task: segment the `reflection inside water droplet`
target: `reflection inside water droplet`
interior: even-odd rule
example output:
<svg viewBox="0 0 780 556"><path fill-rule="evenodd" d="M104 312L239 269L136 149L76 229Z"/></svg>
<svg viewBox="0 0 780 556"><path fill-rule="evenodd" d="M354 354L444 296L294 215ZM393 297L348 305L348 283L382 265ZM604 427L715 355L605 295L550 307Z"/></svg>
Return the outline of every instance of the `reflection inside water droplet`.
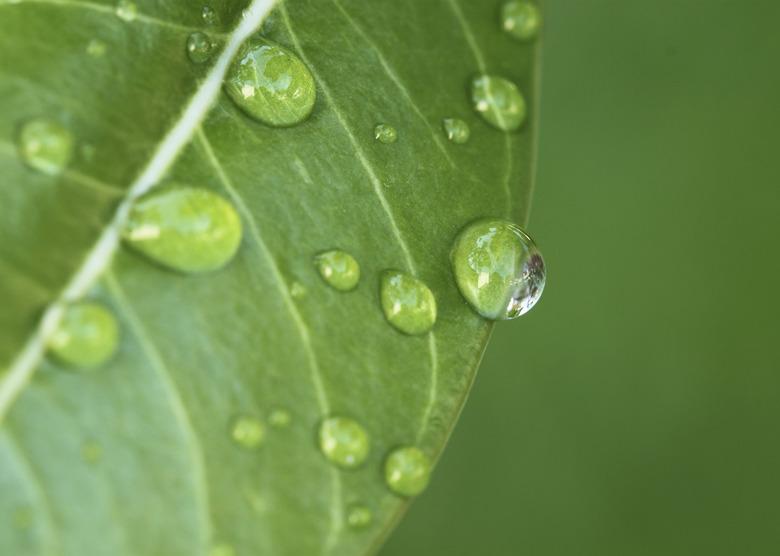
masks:
<svg viewBox="0 0 780 556"><path fill-rule="evenodd" d="M28 166L43 173L50 175L56 175L62 172L68 165L73 155L75 141L70 131L56 121L43 118L37 118L24 123L20 129L17 139L17 148L21 159Z"/></svg>
<svg viewBox="0 0 780 556"><path fill-rule="evenodd" d="M391 144L397 142L398 135L397 131L392 125L382 123L375 126L374 133L375 139L380 142L386 144Z"/></svg>
<svg viewBox="0 0 780 556"><path fill-rule="evenodd" d="M511 36L522 41L528 41L534 39L537 35L541 26L542 19L539 8L532 2L528 0L509 0L503 4L501 11L501 25L503 30Z"/></svg>
<svg viewBox="0 0 780 556"><path fill-rule="evenodd" d="M204 63L210 59L214 50L214 46L210 38L205 33L199 32L194 32L188 36L186 47L188 57L192 62L197 64Z"/></svg>
<svg viewBox="0 0 780 556"><path fill-rule="evenodd" d="M464 144L470 139L470 129L467 123L461 119L451 118L447 118L442 121L443 128L448 139L454 143L459 144Z"/></svg>

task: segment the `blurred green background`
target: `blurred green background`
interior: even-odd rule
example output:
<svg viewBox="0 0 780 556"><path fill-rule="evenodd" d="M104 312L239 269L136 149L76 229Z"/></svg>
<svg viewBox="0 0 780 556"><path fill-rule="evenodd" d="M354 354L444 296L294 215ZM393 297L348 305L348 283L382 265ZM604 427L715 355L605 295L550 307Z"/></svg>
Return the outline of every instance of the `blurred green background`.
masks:
<svg viewBox="0 0 780 556"><path fill-rule="evenodd" d="M522 555L545 556L767 555L780 553L780 267L780 3L770 0L647 2L620 0L546 1L540 167L530 230L544 251L549 270L548 288L540 305L520 321L498 325L472 395L428 491L416 503L381 555Z"/></svg>

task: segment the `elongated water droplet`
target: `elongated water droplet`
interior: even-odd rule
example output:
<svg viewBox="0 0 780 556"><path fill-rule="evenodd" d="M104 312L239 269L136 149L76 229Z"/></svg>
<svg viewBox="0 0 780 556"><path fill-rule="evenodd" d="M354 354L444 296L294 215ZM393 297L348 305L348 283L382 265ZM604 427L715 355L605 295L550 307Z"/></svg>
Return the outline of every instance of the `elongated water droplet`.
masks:
<svg viewBox="0 0 780 556"><path fill-rule="evenodd" d="M448 139L454 143L459 144L464 144L470 139L470 129L467 123L460 119L448 118L443 120L443 128Z"/></svg>
<svg viewBox="0 0 780 556"><path fill-rule="evenodd" d="M236 556L235 549L231 545L224 543L220 543L212 546L209 551L208 556Z"/></svg>
<svg viewBox="0 0 780 556"><path fill-rule="evenodd" d="M276 44L261 38L255 37L244 44L233 61L225 81L225 89L230 97L242 111L254 119L274 127L288 127L304 121L312 112L316 98L316 89L314 79L308 68L295 54Z"/></svg>
<svg viewBox="0 0 780 556"><path fill-rule="evenodd" d="M272 410L268 418L268 420L271 426L277 428L284 428L290 425L292 418L290 412L282 408L277 408Z"/></svg>
<svg viewBox="0 0 780 556"><path fill-rule="evenodd" d="M193 32L188 37L186 47L188 58L194 63L200 64L206 62L211 58L214 48L214 46L211 40L205 33L199 32Z"/></svg>
<svg viewBox="0 0 780 556"><path fill-rule="evenodd" d="M393 451L387 458L385 464L385 477L388 487L397 494L407 497L415 496L424 491L428 484L431 470L431 464L429 459L419 448L411 446L399 448Z"/></svg>
<svg viewBox="0 0 780 556"><path fill-rule="evenodd" d="M315 264L321 277L332 287L337 290L346 292L354 289L357 285L360 279L360 267L358 262L350 254L340 250L332 250L315 256Z"/></svg>
<svg viewBox="0 0 780 556"><path fill-rule="evenodd" d="M529 311L539 299L544 289L546 276L545 265L541 254L530 237L516 225L506 221L489 219L475 222L465 228L456 239L451 256L452 265L458 287L464 297L480 315L493 320L514 319Z"/></svg>
<svg viewBox="0 0 780 556"><path fill-rule="evenodd" d="M537 35L541 26L542 20L541 14L539 8L532 2L528 0L509 0L503 4L501 11L501 21L502 29L510 35L515 38L522 41L528 41L534 39Z"/></svg>
<svg viewBox="0 0 780 556"><path fill-rule="evenodd" d="M86 440L81 447L81 456L84 461L89 464L96 464L102 459L103 451L102 445L96 441L92 440Z"/></svg>
<svg viewBox="0 0 780 556"><path fill-rule="evenodd" d="M233 206L222 197L207 190L188 187L172 187L165 190L153 192L140 198L134 206L122 235L131 247L159 263L177 271L195 273L217 270L227 264L234 256L240 244L242 233L242 226L240 218Z"/></svg>
<svg viewBox="0 0 780 556"><path fill-rule="evenodd" d="M119 0L116 5L115 12L118 17L124 21L131 22L135 20L137 16L138 12L137 4L131 0Z"/></svg>
<svg viewBox="0 0 780 556"><path fill-rule="evenodd" d="M209 26L213 26L220 22L217 13L210 5L203 5L201 12L201 17L205 24Z"/></svg>
<svg viewBox="0 0 780 556"><path fill-rule="evenodd" d="M362 529L370 525L373 520L373 513L367 506L360 504L354 504L348 508L347 515L347 522L348 526L354 529Z"/></svg>
<svg viewBox="0 0 780 556"><path fill-rule="evenodd" d="M363 427L355 420L343 417L331 417L321 423L319 431L319 445L322 452L328 460L338 466L349 469L357 467L364 462L369 452L370 445L369 436Z"/></svg>
<svg viewBox="0 0 780 556"><path fill-rule="evenodd" d="M398 137L397 131L392 125L382 123L375 126L374 131L375 139L382 143L387 144L391 144L396 142Z"/></svg>
<svg viewBox="0 0 780 556"><path fill-rule="evenodd" d="M238 445L247 449L255 449L261 446L265 438L265 425L258 418L248 415L239 415L233 419L230 425L230 435L232 440Z"/></svg>
<svg viewBox="0 0 780 556"><path fill-rule="evenodd" d="M58 327L52 335L48 343L49 352L57 359L67 365L81 369L87 369L96 367L108 361L114 354L118 346L119 338L119 329L117 321L114 315L102 305L94 302L79 302L65 308L63 315Z"/></svg>
<svg viewBox="0 0 780 556"><path fill-rule="evenodd" d="M86 50L89 55L96 58L102 57L106 53L107 47L106 43L98 39L91 39L88 44Z"/></svg>
<svg viewBox="0 0 780 556"><path fill-rule="evenodd" d="M383 273L381 278L380 293L382 307L386 318L395 328L409 335L418 335L428 332L435 324L437 313L437 307L435 297L429 288L421 281L400 271L390 270Z"/></svg>
<svg viewBox="0 0 780 556"><path fill-rule="evenodd" d="M475 109L486 122L503 131L513 131L519 129L526 119L526 105L523 95L515 84L501 77L488 75L482 75L477 77L472 81L471 90L472 101Z"/></svg>
<svg viewBox="0 0 780 556"><path fill-rule="evenodd" d="M28 121L20 129L17 146L21 159L30 167L49 175L57 175L68 165L72 157L74 149L74 138L70 131L56 121L40 118Z"/></svg>

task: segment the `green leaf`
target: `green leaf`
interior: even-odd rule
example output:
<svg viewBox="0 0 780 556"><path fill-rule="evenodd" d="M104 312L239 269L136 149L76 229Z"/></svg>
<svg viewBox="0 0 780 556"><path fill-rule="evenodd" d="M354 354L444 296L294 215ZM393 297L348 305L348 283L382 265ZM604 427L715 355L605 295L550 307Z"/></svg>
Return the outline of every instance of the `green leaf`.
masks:
<svg viewBox="0 0 780 556"><path fill-rule="evenodd" d="M271 1L211 3L217 22L210 27L197 3L186 0L124 2L118 16L114 5L98 0L0 0L0 369L0 553L18 555L141 555L362 554L376 550L408 504L384 484L384 458L398 446L418 446L431 461L439 456L470 387L491 327L457 293L448 254L459 229L478 217L507 217L524 224L530 204L535 124L532 118L515 133L496 130L472 109L470 87L474 77L488 72L518 84L531 115L537 114L535 44L518 42L499 30L499 4L458 0L290 0L273 11L263 26L263 35L299 57L315 78L317 98L309 119L283 130L249 119L220 88L234 53L263 21ZM187 275L156 264L120 241L121 228L138 196L173 183L210 190L233 203L243 223L243 240L234 259L219 271ZM116 355L103 367L80 373L45 354L69 301L97 301L117 315L120 337ZM386 322L380 303L380 276L390 268L423 280L436 298L438 317L432 333L407 337ZM328 416L346 416L363 426L371 443L364 462L354 470L335 467L318 449L318 426ZM337 248L358 261L360 281L353 291L338 291L323 280L314 258ZM57 140L46 144L32 167L15 143L27 121L56 122ZM467 122L471 137L463 144L448 140L442 121L454 118ZM397 141L384 144L373 137L378 123L396 128ZM202 38L188 39L197 30L219 42L212 56Z"/></svg>

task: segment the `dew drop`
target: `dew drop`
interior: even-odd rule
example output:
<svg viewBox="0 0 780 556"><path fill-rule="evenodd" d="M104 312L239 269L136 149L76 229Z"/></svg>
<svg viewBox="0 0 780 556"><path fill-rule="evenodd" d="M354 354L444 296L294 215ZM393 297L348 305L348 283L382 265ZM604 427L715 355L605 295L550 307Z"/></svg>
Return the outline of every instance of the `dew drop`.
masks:
<svg viewBox="0 0 780 556"><path fill-rule="evenodd" d="M470 139L470 129L468 124L464 120L452 118L447 118L442 121L443 128L448 139L454 143L459 144L464 144Z"/></svg>
<svg viewBox="0 0 780 556"><path fill-rule="evenodd" d="M285 428L291 424L292 418L290 412L285 409L281 408L277 408L272 410L268 418L270 425L275 428Z"/></svg>
<svg viewBox="0 0 780 556"><path fill-rule="evenodd" d="M396 328L402 332L411 335L419 335L427 332L434 326L437 315L437 307L435 297L429 288L421 281L400 271L390 270L383 273L381 279L380 291L381 303L386 319Z"/></svg>
<svg viewBox="0 0 780 556"><path fill-rule="evenodd" d="M173 186L161 191L155 191L140 198L133 207L123 232L123 237L130 246L154 261L174 270L190 273L208 272L222 268L233 258L240 244L242 233L242 226L240 218L232 204L220 196L205 189Z"/></svg>
<svg viewBox="0 0 780 556"><path fill-rule="evenodd" d="M354 504L348 508L347 515L347 522L348 526L354 529L362 529L369 526L373 520L373 513L367 506L360 504Z"/></svg>
<svg viewBox="0 0 780 556"><path fill-rule="evenodd" d="M81 456L84 462L94 465L98 463L102 459L103 453L103 448L101 444L93 440L86 440L81 447Z"/></svg>
<svg viewBox="0 0 780 556"><path fill-rule="evenodd" d="M137 4L131 0L119 0L116 5L115 12L118 17L123 20L127 22L131 22L135 20L138 14Z"/></svg>
<svg viewBox="0 0 780 556"><path fill-rule="evenodd" d="M374 135L376 140L382 143L387 144L391 144L396 142L398 137L397 131L392 125L382 123L375 126L374 131Z"/></svg>
<svg viewBox="0 0 780 556"><path fill-rule="evenodd" d="M488 75L480 75L473 80L471 86L471 94L473 105L476 111L486 122L503 131L513 131L519 129L525 120L526 116L526 102L521 92L515 84L501 77Z"/></svg>
<svg viewBox="0 0 780 556"><path fill-rule="evenodd" d="M370 442L366 430L355 420L343 417L331 417L322 422L319 429L319 445L322 452L328 460L338 466L349 469L355 468L364 462L369 452Z"/></svg>
<svg viewBox="0 0 780 556"><path fill-rule="evenodd" d="M210 38L205 33L199 32L193 32L188 36L186 45L187 55L192 62L198 64L204 63L210 59L214 50L214 46Z"/></svg>
<svg viewBox="0 0 780 556"><path fill-rule="evenodd" d="M217 13L212 7L208 5L203 5L201 12L201 16L204 23L209 26L214 26L219 23L219 18Z"/></svg>
<svg viewBox="0 0 780 556"><path fill-rule="evenodd" d="M430 460L418 447L402 447L393 451L387 458L385 464L385 477L387 485L394 493L407 497L415 496L424 491L428 484L431 468Z"/></svg>
<svg viewBox="0 0 780 556"><path fill-rule="evenodd" d="M517 318L532 309L542 294L546 277L545 265L541 254L530 237L515 224L501 220L486 219L474 222L461 231L455 242L451 257L453 269L458 287L464 297L480 315L493 320L505 320Z"/></svg>
<svg viewBox="0 0 780 556"><path fill-rule="evenodd" d="M209 551L208 556L236 556L235 549L231 545L223 543L219 543L212 546Z"/></svg>
<svg viewBox="0 0 780 556"><path fill-rule="evenodd" d="M76 368L87 369L96 367L108 361L114 354L118 346L119 338L119 328L115 316L106 308L102 305L94 302L79 302L65 308L63 315L58 327L52 335L48 343L49 352L62 363Z"/></svg>
<svg viewBox="0 0 780 556"><path fill-rule="evenodd" d="M56 121L40 118L24 123L19 132L17 146L21 158L25 164L34 169L49 175L56 175L63 171L70 161L74 150L74 139L72 133Z"/></svg>
<svg viewBox="0 0 780 556"><path fill-rule="evenodd" d="M230 434L231 438L235 443L243 448L252 450L258 448L262 445L265 438L265 425L258 418L248 415L240 415L232 420L230 427Z"/></svg>
<svg viewBox="0 0 780 556"><path fill-rule="evenodd" d="M332 250L320 254L315 257L315 264L320 275L326 283L335 289L344 292L352 290L356 287L360 279L360 268L359 264L353 256L346 252L339 250Z"/></svg>
<svg viewBox="0 0 780 556"><path fill-rule="evenodd" d="M539 9L533 2L526 0L509 0L502 5L501 12L501 21L502 29L511 36L522 41L530 41L536 37L541 26L542 20L541 14Z"/></svg>
<svg viewBox="0 0 780 556"><path fill-rule="evenodd" d="M98 39L91 39L87 45L86 51L91 57L98 58L104 56L107 50L107 47L106 43Z"/></svg>
<svg viewBox="0 0 780 556"><path fill-rule="evenodd" d="M316 98L316 89L313 76L304 63L292 52L266 39L255 37L246 42L240 49L229 70L225 82L225 89L230 97L243 112L255 119L273 127L289 127L304 121L311 114Z"/></svg>

